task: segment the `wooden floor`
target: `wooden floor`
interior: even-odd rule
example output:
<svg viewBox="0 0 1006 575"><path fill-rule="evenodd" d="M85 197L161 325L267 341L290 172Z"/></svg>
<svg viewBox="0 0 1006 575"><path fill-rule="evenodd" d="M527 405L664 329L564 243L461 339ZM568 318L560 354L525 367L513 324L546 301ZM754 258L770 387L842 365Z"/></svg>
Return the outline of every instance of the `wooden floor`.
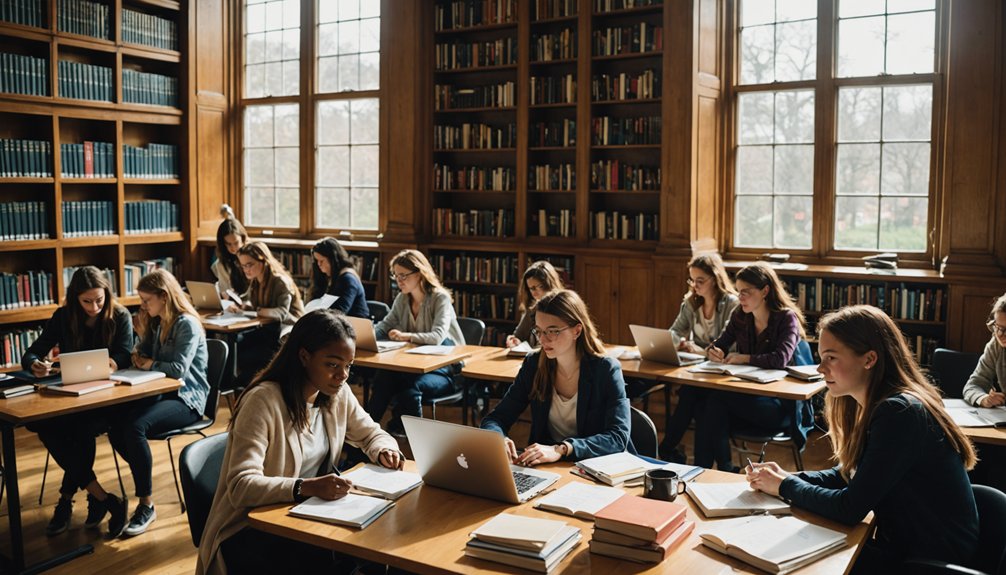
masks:
<svg viewBox="0 0 1006 575"><path fill-rule="evenodd" d="M38 496L46 453L36 435L22 428L16 431L19 477L27 563L34 563L54 554L67 551L85 543L91 543L95 549L93 554L76 559L48 572L53 574L112 573L178 574L193 572L197 552L191 541L186 516L181 513L174 487L166 443L161 441L152 442L154 465L154 500L158 518L145 534L132 538L107 541L99 531L84 529L83 524L86 513L86 499L82 492L76 497L73 520L69 531L56 537L46 537L44 530L58 498L58 488L62 472L54 463L50 463L43 505L39 507ZM106 436L97 438L96 474L105 488L116 493L119 489L110 447ZM809 469L819 469L829 466L827 459L830 453L827 440L815 432L804 455L805 466ZM7 498L4 497L0 513L0 531L8 534L0 539L0 547L5 553L9 551L9 535L7 517ZM662 400L651 401L649 413L663 436L664 414ZM770 447L768 459L779 461L784 467L792 468L792 457L788 450ZM207 434L225 431L229 415L226 402L222 402L217 424ZM130 514L136 503L131 475L124 465L123 478L130 501ZM438 411L439 418L460 423L460 412L457 408L441 407ZM179 437L172 442L176 459L183 446L199 437ZM527 426L513 430L512 436L520 443L527 438ZM690 449L691 439L690 434L684 442Z"/></svg>

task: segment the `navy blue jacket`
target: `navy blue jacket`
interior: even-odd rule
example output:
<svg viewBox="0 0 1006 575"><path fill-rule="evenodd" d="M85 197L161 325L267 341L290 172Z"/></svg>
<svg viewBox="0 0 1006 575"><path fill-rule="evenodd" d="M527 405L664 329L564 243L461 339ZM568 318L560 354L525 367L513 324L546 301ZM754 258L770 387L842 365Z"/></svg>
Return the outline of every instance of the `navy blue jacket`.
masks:
<svg viewBox="0 0 1006 575"><path fill-rule="evenodd" d="M540 401L530 400L531 391L541 352L527 355L515 380L499 404L481 423L482 428L496 431L505 435L530 403L531 407L531 428L528 444L535 443L554 445L566 441L573 445L568 460L577 460L626 451L636 453L630 439L630 411L620 364L612 358L587 355L581 359L578 391L576 421L577 437L554 438L550 435L548 423L551 395Z"/></svg>
<svg viewBox="0 0 1006 575"><path fill-rule="evenodd" d="M878 531L877 544L896 558L922 558L968 564L977 549L979 522L971 485L960 456L947 441L944 432L917 398L906 394L899 394L882 401L876 408L871 419L864 449L852 479L847 484L837 467L823 471L798 473L783 479L779 493L796 506L847 524L859 523L871 510L875 514Z"/></svg>
<svg viewBox="0 0 1006 575"><path fill-rule="evenodd" d="M364 288L361 281L354 272L345 272L337 275L331 282L327 291L328 294L338 296L338 300L329 308L342 312L347 316L371 319L371 314L367 302Z"/></svg>
<svg viewBox="0 0 1006 575"><path fill-rule="evenodd" d="M42 333L23 355L21 364L24 370L30 372L33 361L44 359L53 347L58 345L60 353L66 353L108 348L110 358L114 360L118 369L124 369L131 366L131 353L134 343L134 334L131 315L126 308L116 305L112 315L115 326L111 342L101 341L98 337L97 329L82 327L82 341L79 347L72 345L70 338L69 314L64 306L58 307L43 329Z"/></svg>

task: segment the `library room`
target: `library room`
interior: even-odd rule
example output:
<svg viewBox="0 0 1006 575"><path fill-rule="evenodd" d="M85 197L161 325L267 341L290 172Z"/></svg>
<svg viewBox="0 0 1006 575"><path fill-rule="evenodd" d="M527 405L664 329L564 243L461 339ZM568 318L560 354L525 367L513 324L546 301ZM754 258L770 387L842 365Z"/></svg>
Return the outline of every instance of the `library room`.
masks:
<svg viewBox="0 0 1006 575"><path fill-rule="evenodd" d="M0 0L0 534L0 573L335 573L351 575L554 573L1006 574L1006 3L995 0Z"/></svg>

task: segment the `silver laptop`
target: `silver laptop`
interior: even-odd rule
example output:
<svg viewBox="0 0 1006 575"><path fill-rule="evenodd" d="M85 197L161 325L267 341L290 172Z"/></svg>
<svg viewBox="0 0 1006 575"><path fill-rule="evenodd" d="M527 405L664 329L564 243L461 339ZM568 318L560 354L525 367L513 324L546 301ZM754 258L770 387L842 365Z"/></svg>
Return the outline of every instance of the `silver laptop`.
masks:
<svg viewBox="0 0 1006 575"><path fill-rule="evenodd" d="M558 480L560 476L555 473L512 465L505 451L504 437L497 432L411 416L403 416L402 421L420 474L426 484L454 491L516 504L524 502L538 494Z"/></svg>
<svg viewBox="0 0 1006 575"><path fill-rule="evenodd" d="M370 319L347 316L346 318L351 324L356 334L357 340L356 344L358 349L360 349L377 352L383 352L401 348L407 345L408 342L389 341L383 340L379 342L376 338L376 334L374 328L373 323Z"/></svg>
<svg viewBox="0 0 1006 575"><path fill-rule="evenodd" d="M110 379L111 371L108 352L106 348L79 352L61 353L58 357L60 365L60 380L63 385L68 385Z"/></svg>
<svg viewBox="0 0 1006 575"><path fill-rule="evenodd" d="M200 310L205 310L222 311L223 307L219 293L214 283L194 281L186 281L186 286L196 308Z"/></svg>
<svg viewBox="0 0 1006 575"><path fill-rule="evenodd" d="M630 329L635 343L639 350L641 358L646 360L678 366L683 366L697 364L707 359L704 355L677 351L678 339L670 330L630 324Z"/></svg>

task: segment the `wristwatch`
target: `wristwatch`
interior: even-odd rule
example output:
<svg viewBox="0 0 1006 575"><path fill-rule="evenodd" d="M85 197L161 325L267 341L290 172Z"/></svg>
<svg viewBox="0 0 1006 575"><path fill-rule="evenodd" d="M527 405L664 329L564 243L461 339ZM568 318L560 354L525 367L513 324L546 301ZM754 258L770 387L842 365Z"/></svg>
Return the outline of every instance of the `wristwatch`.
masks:
<svg viewBox="0 0 1006 575"><path fill-rule="evenodd" d="M305 501L308 498L302 495L301 490L303 482L303 478L299 478L294 482L293 492L293 496L295 501L299 503Z"/></svg>
<svg viewBox="0 0 1006 575"><path fill-rule="evenodd" d="M562 442L564 443L559 444L559 451L561 459L565 459L570 453L571 448L568 443Z"/></svg>

